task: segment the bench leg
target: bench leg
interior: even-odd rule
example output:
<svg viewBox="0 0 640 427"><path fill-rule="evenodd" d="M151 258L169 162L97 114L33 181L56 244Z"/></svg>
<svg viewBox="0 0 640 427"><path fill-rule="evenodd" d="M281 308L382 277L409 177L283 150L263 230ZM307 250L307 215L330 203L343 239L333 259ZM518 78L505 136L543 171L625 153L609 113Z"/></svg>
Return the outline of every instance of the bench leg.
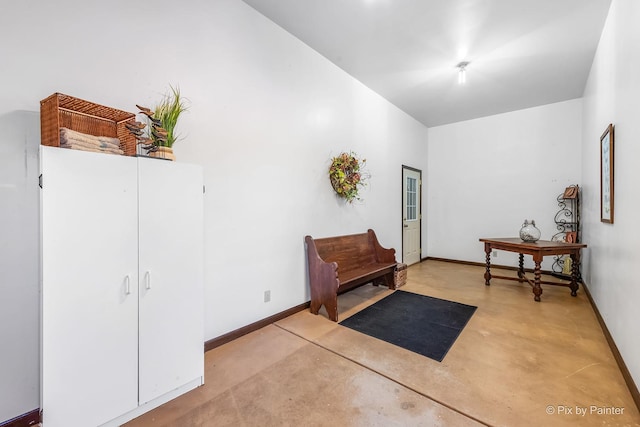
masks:
<svg viewBox="0 0 640 427"><path fill-rule="evenodd" d="M324 305L330 320L337 322L338 320L337 293L332 295L324 295L319 298L312 298L310 304L310 312L313 314L318 315L320 309L322 305Z"/></svg>
<svg viewBox="0 0 640 427"><path fill-rule="evenodd" d="M396 289L394 277L394 273L389 273L385 275L384 278L385 283L390 290L394 290Z"/></svg>
<svg viewBox="0 0 640 427"><path fill-rule="evenodd" d="M310 305L310 312L313 314L318 315L320 307L321 307L322 303L318 301L312 299Z"/></svg>
<svg viewBox="0 0 640 427"><path fill-rule="evenodd" d="M391 273L390 274L386 274L383 276L375 278L372 282L373 286L378 286L382 285L387 286L389 289L394 290L395 288L394 275L395 274Z"/></svg>
<svg viewBox="0 0 640 427"><path fill-rule="evenodd" d="M337 321L337 294L340 284L337 275L337 263L324 263L317 265L315 269L313 267L314 264L310 262L310 291L311 297L310 308L310 312L317 315L322 305L326 308L328 316L332 321Z"/></svg>
<svg viewBox="0 0 640 427"><path fill-rule="evenodd" d="M330 320L337 322L338 318L337 295L334 295L333 298L329 298L329 300L324 302L324 304L328 314Z"/></svg>

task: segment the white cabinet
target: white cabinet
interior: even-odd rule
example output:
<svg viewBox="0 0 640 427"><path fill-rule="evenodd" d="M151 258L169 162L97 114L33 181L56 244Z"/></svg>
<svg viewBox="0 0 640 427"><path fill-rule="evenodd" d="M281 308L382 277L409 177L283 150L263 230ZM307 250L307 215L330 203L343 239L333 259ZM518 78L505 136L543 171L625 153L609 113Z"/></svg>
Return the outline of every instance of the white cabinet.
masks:
<svg viewBox="0 0 640 427"><path fill-rule="evenodd" d="M192 379L203 375L204 354L203 285L203 185L201 168L162 160L140 158L139 163L139 232L140 310L139 314L140 346L140 403L146 403ZM181 370L169 370L166 366L180 366Z"/></svg>
<svg viewBox="0 0 640 427"><path fill-rule="evenodd" d="M202 172L201 167L153 159L136 158L84 152L43 146L41 150L42 189L41 194L42 336L41 404L44 427L118 425L203 383L204 370L203 301L203 215Z"/></svg>

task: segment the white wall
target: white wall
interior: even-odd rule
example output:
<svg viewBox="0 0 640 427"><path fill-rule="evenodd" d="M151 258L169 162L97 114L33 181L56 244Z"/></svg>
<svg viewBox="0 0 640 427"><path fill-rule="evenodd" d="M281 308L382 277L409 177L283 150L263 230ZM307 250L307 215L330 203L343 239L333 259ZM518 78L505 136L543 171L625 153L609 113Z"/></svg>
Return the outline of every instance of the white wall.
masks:
<svg viewBox="0 0 640 427"><path fill-rule="evenodd" d="M583 263L583 275L596 304L636 384L640 384L640 342L637 337L638 307L640 300L640 288L634 268L640 257L640 228L638 224L638 213L640 209L640 193L637 186L640 181L640 169L637 164L640 157L640 124L639 115L640 84L637 71L640 66L640 29L637 24L640 19L640 2L633 0L614 0L610 10L588 80L584 95L582 152L584 241L590 246ZM610 123L615 125L614 214L614 224L600 223L600 165L599 138Z"/></svg>
<svg viewBox="0 0 640 427"><path fill-rule="evenodd" d="M318 237L376 229L381 244L401 250L401 164L426 170L426 128L391 105L239 0L193 0L177 3L162 0L151 3L116 0L108 4L70 0L52 2L10 2L0 16L0 58L4 58L0 94L0 133L15 153L30 152L38 142L39 101L56 91L133 112L136 103L152 106L169 84L178 85L192 104L179 126L185 139L174 147L179 161L203 164L205 170L206 264L205 279L206 339L211 339L309 300L303 238L307 233ZM16 259L3 271L0 308L22 304L9 329L0 329L3 346L15 346L16 352L0 356L0 422L38 407L37 363L31 356L37 352L38 320L37 245L31 233L23 255L15 258L10 244L0 246L0 260ZM330 156L351 149L366 158L371 178L362 203L346 205L334 196L327 177ZM18 198L31 198L26 223L34 223L37 190ZM8 196L11 179L0 181L3 210L13 199ZM19 181L33 189L35 170L15 166L26 175ZM12 372L25 381L3 381ZM271 290L271 302L263 303L263 291ZM0 236L7 236L8 223L1 222ZM15 155L15 161L23 164L28 155ZM20 235L10 234L12 243L21 239ZM13 119L22 115L29 118L27 122ZM9 285L5 286L5 277L15 278Z"/></svg>
<svg viewBox="0 0 640 427"><path fill-rule="evenodd" d="M558 210L557 197L570 184L580 184L581 100L578 99L461 122L429 128L426 204L428 239L427 256L479 262L485 262L484 245L477 240L482 237L516 237L525 219L534 219L542 234L542 239L549 239L557 232L553 219ZM498 251L498 257L491 260L497 264L517 266L517 254ZM543 261L543 269L551 269L552 258ZM525 266L532 267L531 257L525 257Z"/></svg>
<svg viewBox="0 0 640 427"><path fill-rule="evenodd" d="M177 147L178 159L204 163L206 173L207 311L206 337L211 338L309 300L303 239L307 233L316 237L366 231L368 227L376 230L383 245L401 249L401 165L405 163L423 169L426 165L426 128L397 109L290 35L245 5L234 2L221 2L206 20L210 25L200 36L213 42L207 48L211 60L200 73L182 79L185 92L204 113L197 118L195 107L183 122L189 130L189 138ZM363 194L364 202L346 205L335 197L327 176L330 157L344 150L353 150L365 158L372 179ZM270 290L272 301L265 305L263 297L264 290Z"/></svg>

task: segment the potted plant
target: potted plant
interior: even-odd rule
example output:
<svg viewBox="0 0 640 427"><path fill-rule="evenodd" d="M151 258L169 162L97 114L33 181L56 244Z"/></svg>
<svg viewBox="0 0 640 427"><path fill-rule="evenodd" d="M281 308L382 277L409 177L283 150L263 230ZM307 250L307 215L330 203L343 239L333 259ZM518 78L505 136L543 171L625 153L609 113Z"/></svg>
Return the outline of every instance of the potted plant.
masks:
<svg viewBox="0 0 640 427"><path fill-rule="evenodd" d="M168 159L175 160L175 156L172 149L174 143L178 140L178 136L175 130L179 117L188 107L186 101L181 95L179 88L170 86L170 90L156 106L153 110L149 108L138 105L136 105L141 114L145 115L149 125L145 133L146 124L138 122L127 126L131 132L135 134L138 141L147 152L149 156Z"/></svg>

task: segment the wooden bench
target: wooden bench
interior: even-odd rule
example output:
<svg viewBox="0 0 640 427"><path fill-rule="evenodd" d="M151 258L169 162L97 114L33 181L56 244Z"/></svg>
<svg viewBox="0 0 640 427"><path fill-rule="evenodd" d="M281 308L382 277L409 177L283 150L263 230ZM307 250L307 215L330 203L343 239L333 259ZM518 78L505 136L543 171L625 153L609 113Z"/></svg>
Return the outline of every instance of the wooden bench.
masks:
<svg viewBox="0 0 640 427"><path fill-rule="evenodd" d="M374 231L370 229L366 233L316 239L309 236L305 237L307 252L311 294L310 312L317 315L323 303L330 319L337 322L338 318L337 301L337 294L370 282L377 286L383 284L394 290L394 273L397 263L395 257L395 249L387 249L380 246Z"/></svg>

